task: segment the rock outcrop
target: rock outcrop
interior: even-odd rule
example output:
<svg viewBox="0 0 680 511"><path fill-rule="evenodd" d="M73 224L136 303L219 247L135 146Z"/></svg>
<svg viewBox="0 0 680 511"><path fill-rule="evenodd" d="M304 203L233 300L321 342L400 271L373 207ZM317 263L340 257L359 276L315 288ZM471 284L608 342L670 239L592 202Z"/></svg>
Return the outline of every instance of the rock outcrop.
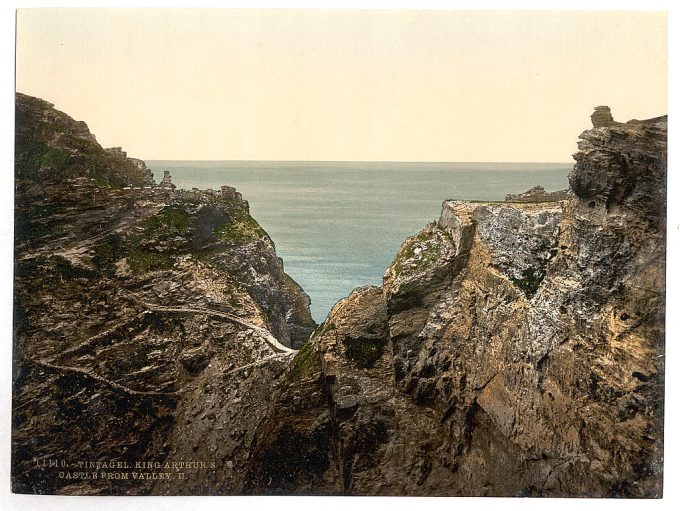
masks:
<svg viewBox="0 0 680 511"><path fill-rule="evenodd" d="M666 118L600 127L582 133L571 182L574 196L553 202L472 203L445 201L440 219L406 241L386 273L382 288L361 288L338 304L295 360L256 436L245 489L249 493L308 493L323 494L659 497L662 492Z"/></svg>
<svg viewBox="0 0 680 511"><path fill-rule="evenodd" d="M666 191L666 167L659 162L665 161L667 149L666 117L662 117L643 121L632 121L625 124L617 123L606 128L597 127L581 134L578 144L579 152L574 155L577 164L569 179L571 188L579 199L591 209L598 210L604 207L606 211L632 211L642 220L658 225L665 223Z"/></svg>
<svg viewBox="0 0 680 511"><path fill-rule="evenodd" d="M157 464L173 455L216 462L216 450L238 468L251 431L268 406L271 386L295 352L289 347L302 345L316 326L309 313L309 298L284 271L270 238L249 213L248 203L230 186L217 191L174 191L174 185L156 186L143 161L130 159L120 148L103 150L82 122L77 122L44 101L18 93L16 139L15 268L12 477L13 491L30 493L143 494L151 492L155 480L82 480L71 475L86 472L87 464L103 460L152 461ZM47 459L64 461L58 468L39 464Z"/></svg>
<svg viewBox="0 0 680 511"><path fill-rule="evenodd" d="M551 192L547 192L542 186L536 186L527 191L519 194L507 194L505 200L507 202L517 202L521 203L528 202L555 202L568 199L569 190L564 190Z"/></svg>
<svg viewBox="0 0 680 511"><path fill-rule="evenodd" d="M598 128L612 126L617 124L614 120L609 107L607 106L596 106L594 112L591 116L591 120L594 128Z"/></svg>
<svg viewBox="0 0 680 511"><path fill-rule="evenodd" d="M172 179L169 171L165 170L167 171L164 171L164 175L158 186L162 188L166 188L172 190L176 189L176 186L172 183Z"/></svg>

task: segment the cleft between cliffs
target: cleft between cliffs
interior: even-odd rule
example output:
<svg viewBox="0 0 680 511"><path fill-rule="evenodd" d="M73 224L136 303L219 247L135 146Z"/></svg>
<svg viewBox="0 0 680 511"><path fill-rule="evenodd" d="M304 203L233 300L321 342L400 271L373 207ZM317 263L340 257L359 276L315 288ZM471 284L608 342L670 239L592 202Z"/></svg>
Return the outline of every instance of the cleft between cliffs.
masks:
<svg viewBox="0 0 680 511"><path fill-rule="evenodd" d="M77 122L40 99L17 95L14 376L13 380L12 484L15 492L75 494L263 494L656 497L662 496L665 327L666 117L617 123L606 107L597 107L592 128L580 135L569 191L553 193L537 188L500 202L443 201L441 217L404 242L379 287L366 285L336 304L318 328L309 315L309 299L285 272L269 237L249 214L247 202L233 189L176 191L168 174L156 186L144 164L118 149L102 150L83 123ZM183 481L65 481L51 478L32 461L43 457L143 461L205 460L214 463L209 470L192 473Z"/></svg>

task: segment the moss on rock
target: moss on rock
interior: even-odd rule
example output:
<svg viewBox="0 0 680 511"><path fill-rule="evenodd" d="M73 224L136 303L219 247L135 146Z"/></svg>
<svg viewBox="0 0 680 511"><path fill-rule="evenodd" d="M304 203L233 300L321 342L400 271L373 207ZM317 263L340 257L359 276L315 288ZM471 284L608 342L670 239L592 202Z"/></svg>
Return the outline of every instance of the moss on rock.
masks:
<svg viewBox="0 0 680 511"><path fill-rule="evenodd" d="M232 242L238 244L248 243L264 237L269 237L262 227L249 215L247 205L244 201L234 198L225 198L222 202L226 207L226 211L229 216L227 221L216 226L214 230L215 237L220 240Z"/></svg>
<svg viewBox="0 0 680 511"><path fill-rule="evenodd" d="M233 242L239 244L247 243L261 238L268 235L252 217L245 215L243 217L222 225L215 229L215 236L220 240Z"/></svg>
<svg viewBox="0 0 680 511"><path fill-rule="evenodd" d="M66 166L68 162L70 156L69 152L63 149L57 148L52 148L45 152L41 158L41 162L43 166L48 167L56 171L62 171Z"/></svg>
<svg viewBox="0 0 680 511"><path fill-rule="evenodd" d="M442 257L444 250L444 243L452 238L449 233L435 224L431 224L430 226L407 240L402 246L392 263L392 266L397 277L407 276L425 272L431 265Z"/></svg>
<svg viewBox="0 0 680 511"><path fill-rule="evenodd" d="M298 381L313 374L316 370L320 368L320 364L315 352L315 343L310 341L306 343L293 359L292 368L289 374L289 381Z"/></svg>
<svg viewBox="0 0 680 511"><path fill-rule="evenodd" d="M519 288L525 295L529 299L533 297L536 293L545 276L545 269L543 268L536 269L528 266L522 273L522 278L511 278L511 280L515 286Z"/></svg>
<svg viewBox="0 0 680 511"><path fill-rule="evenodd" d="M190 213L181 205L175 204L163 208L159 213L144 220L141 225L144 229L144 235L147 239L156 238L167 238L185 235L190 225Z"/></svg>

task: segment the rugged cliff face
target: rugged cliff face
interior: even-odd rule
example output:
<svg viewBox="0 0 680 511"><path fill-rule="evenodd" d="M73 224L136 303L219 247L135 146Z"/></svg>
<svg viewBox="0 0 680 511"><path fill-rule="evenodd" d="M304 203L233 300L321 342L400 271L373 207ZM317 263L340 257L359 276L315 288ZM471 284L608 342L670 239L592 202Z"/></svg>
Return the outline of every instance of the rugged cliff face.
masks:
<svg viewBox="0 0 680 511"><path fill-rule="evenodd" d="M444 202L441 218L405 242L385 275L382 288L364 287L338 303L294 361L255 437L244 490L253 493L440 495L602 496L660 497L662 477L664 338L666 117L646 121L608 122L582 134L570 182L574 194L559 201L514 198L505 203Z"/></svg>
<svg viewBox="0 0 680 511"><path fill-rule="evenodd" d="M269 386L295 352L288 347L301 345L316 326L310 316L308 297L284 271L269 237L249 214L247 202L230 186L218 191L175 191L168 177L157 187L143 162L131 159L119 148L103 150L83 122L77 122L45 101L18 94L16 136L15 279L15 353L13 383L13 489L18 492L56 493L148 493L155 481L119 480L76 480L74 474L85 472L86 462L108 460L161 461L188 448L192 459L214 460L218 444L221 456L237 457L248 441L248 426L269 399ZM216 401L228 403L238 420L210 412ZM239 408L237 395L247 393L251 399ZM47 460L58 460L59 467L50 468Z"/></svg>
<svg viewBox="0 0 680 511"><path fill-rule="evenodd" d="M304 345L314 326L303 291L283 272L270 239L248 213L248 205L235 190L176 192L168 176L156 187L142 161L129 159L120 149L102 150L86 128L37 98L17 96L17 162L14 403L13 412L13 489L22 492L77 494L243 494L612 496L659 497L662 483L664 341L666 118L616 123L604 106L593 116L594 129L582 133L568 194L535 190L494 203L444 201L440 218L404 242L379 287L363 287L338 303Z"/></svg>

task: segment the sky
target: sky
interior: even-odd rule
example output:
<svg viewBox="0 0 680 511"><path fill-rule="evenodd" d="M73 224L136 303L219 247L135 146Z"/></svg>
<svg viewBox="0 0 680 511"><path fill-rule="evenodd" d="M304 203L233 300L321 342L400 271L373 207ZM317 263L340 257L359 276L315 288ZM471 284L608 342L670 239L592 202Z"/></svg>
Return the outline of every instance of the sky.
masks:
<svg viewBox="0 0 680 511"><path fill-rule="evenodd" d="M617 120L658 116L667 112L667 15L659 12L334 10L72 9L19 9L17 17L16 89L42 98L78 120L85 120L103 147L122 146L130 155L144 159L232 160L483 161L569 162L579 133L589 127L593 106L608 104Z"/></svg>

